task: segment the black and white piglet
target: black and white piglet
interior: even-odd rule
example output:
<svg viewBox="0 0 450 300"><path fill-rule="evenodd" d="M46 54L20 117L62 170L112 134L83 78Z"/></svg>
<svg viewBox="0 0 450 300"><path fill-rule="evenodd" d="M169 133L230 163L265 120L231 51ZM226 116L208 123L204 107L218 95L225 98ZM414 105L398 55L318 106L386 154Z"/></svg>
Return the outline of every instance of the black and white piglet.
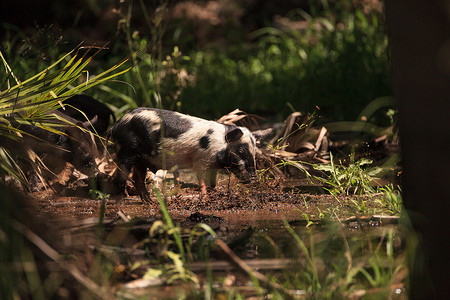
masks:
<svg viewBox="0 0 450 300"><path fill-rule="evenodd" d="M227 169L237 176L241 181L248 182L256 175L255 164L256 140L247 128L227 125L171 111L151 108L138 108L124 115L110 130L109 134L115 144L119 165L129 172L133 169L133 179L136 189L141 192L145 189L144 182L147 169L155 173L160 169L169 170L173 168L192 168L196 173L199 180L207 185L214 187L216 183L217 169Z"/></svg>

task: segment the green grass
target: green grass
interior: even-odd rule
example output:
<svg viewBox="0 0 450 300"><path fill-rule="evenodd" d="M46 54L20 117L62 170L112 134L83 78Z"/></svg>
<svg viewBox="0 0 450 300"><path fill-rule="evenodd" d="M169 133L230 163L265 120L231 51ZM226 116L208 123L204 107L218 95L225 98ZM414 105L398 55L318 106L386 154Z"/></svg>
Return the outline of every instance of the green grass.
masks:
<svg viewBox="0 0 450 300"><path fill-rule="evenodd" d="M390 95L387 39L379 16L374 13L366 15L358 11L340 16L330 13L315 18L310 16L310 25L304 32L284 31L274 28L263 28L252 33L253 41L250 46L230 53L222 51L200 51L190 54L192 59L188 69L195 77L195 86L187 86L181 96L182 110L193 113L194 109L202 115L219 116L237 107L246 111L266 115L279 115L289 111L285 104L290 103L296 109L302 111L313 111L316 106L320 107L322 116L330 120L354 120L366 105L372 100L381 96Z"/></svg>
<svg viewBox="0 0 450 300"><path fill-rule="evenodd" d="M392 184L384 186L378 189L381 194L381 199L378 201L391 212L399 215L402 213L403 209L403 202L401 193L401 189L395 189Z"/></svg>
<svg viewBox="0 0 450 300"><path fill-rule="evenodd" d="M324 189L336 198L344 196L345 202L356 208L358 213L367 214L367 213L378 214L382 214L387 213L397 215L401 214L403 206L400 188L394 188L393 184L386 185L378 187L374 186L374 181L378 180L375 176L383 173L383 167L372 167L372 160L364 158L355 161L353 150L347 159L341 159L337 165L333 160L333 156L330 152L330 164L317 164L312 166L316 169L323 172L323 176L314 176L315 179L324 184ZM371 205L370 212L367 201L374 202L370 204L378 203L380 207Z"/></svg>
<svg viewBox="0 0 450 300"><path fill-rule="evenodd" d="M326 172L323 177L316 176L315 178L325 184L325 188L331 195L356 195L373 194L375 190L372 184L372 180L375 175L381 172L381 168L366 168L366 166L371 165L373 161L369 159L363 158L355 162L355 154L353 151L349 156L348 162L343 161L339 161L339 164L335 164L333 160L333 156L330 152L330 164L324 164L314 165L315 170Z"/></svg>

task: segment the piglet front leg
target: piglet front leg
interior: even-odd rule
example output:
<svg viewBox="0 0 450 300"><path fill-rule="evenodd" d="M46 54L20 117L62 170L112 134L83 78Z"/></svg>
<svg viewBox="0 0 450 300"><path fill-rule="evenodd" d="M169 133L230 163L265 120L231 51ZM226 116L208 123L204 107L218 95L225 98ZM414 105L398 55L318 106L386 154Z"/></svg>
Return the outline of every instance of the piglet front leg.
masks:
<svg viewBox="0 0 450 300"><path fill-rule="evenodd" d="M135 165L132 169L132 180L137 192L141 198L143 200L148 203L153 203L145 185L145 180L147 172L147 168L145 166L139 165Z"/></svg>

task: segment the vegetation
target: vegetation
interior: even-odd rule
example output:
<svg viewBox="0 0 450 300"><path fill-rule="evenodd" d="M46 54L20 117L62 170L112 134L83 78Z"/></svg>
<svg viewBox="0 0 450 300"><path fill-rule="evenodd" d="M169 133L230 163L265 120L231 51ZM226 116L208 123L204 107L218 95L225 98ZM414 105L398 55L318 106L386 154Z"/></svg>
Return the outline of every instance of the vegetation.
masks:
<svg viewBox="0 0 450 300"><path fill-rule="evenodd" d="M75 125L53 113L57 108L62 107L64 100L70 97L122 74L128 70L116 71L125 61L119 63L106 71L96 75L94 79L80 77L87 74L86 67L95 55L85 58L92 46L86 49L78 48L68 53L42 71L24 81L20 81L0 51L0 57L5 68L6 75L2 81L2 85L7 87L0 92L0 133L5 140L0 144L0 151L1 155L0 166L3 174L9 174L27 186L27 179L22 169L17 162L17 158L29 161L30 167L42 175L42 169L47 168L32 150L27 150L23 144L24 149L22 153L17 151L17 143L8 142L8 140L20 142L24 135L32 135L17 128L16 123L32 125L57 134L65 134L57 129L63 125L61 121L67 125ZM87 52L82 55L83 50ZM60 67L61 62L64 66ZM46 141L38 141L44 143Z"/></svg>
<svg viewBox="0 0 450 300"><path fill-rule="evenodd" d="M363 166L370 165L373 161L365 158L355 161L354 152L351 153L349 157L348 165L344 165L341 161L339 165L335 165L332 154L330 154L330 164L328 165L323 164L314 166L316 170L324 171L330 174L326 177L314 177L326 185L325 189L332 195L338 195L342 194L346 195L353 194L357 194L361 195L366 194L373 194L375 190L372 186L372 178L376 175L381 172L381 168L375 168L371 170L363 169Z"/></svg>
<svg viewBox="0 0 450 300"><path fill-rule="evenodd" d="M350 3L320 5L312 4L306 9L296 9L277 19L268 26L248 32L244 24L227 23L231 34L224 47L213 40L207 47L198 48L192 41L196 39L195 35L185 33L189 25L181 21L169 22L171 8L163 0L152 15L138 13L146 11L143 1L134 2L125 2L115 11L119 29L116 34L127 43L115 43L99 57L99 61L106 61L105 65L113 65L127 53L134 68L117 83L91 91L91 95L113 105L119 115L134 107L145 106L159 106L209 118L217 118L237 107L246 111L266 116L284 117L291 107L303 112L312 111L316 106L320 107L323 119L337 121L353 121L367 104L377 97L390 95L388 46L381 13L376 10L365 12L360 8L351 7ZM24 73L36 73L46 65L42 58L52 61L58 58L57 48L65 48L64 36L52 34L52 28L42 28L30 39L19 30L4 25L7 35L5 44L7 61L14 61L13 69L23 69ZM104 64L97 64L99 71L92 73L101 73ZM138 28L135 23L145 24Z"/></svg>
<svg viewBox="0 0 450 300"><path fill-rule="evenodd" d="M300 111L311 111L318 106L325 118L335 120L354 120L366 104L377 97L390 94L388 80L387 40L375 13L364 15L360 10L354 14L336 15L336 12L325 11L319 16L308 15L303 11L292 12L292 19L307 19L308 25L300 32L293 29L283 30L272 27L260 29L250 34L254 41L250 49L233 53L198 52L191 55L190 73L196 74L196 85L187 87L181 97L183 108L190 112L194 103L205 105L214 99L215 105L203 114L219 115L236 107L264 115L280 114L289 111L286 105L290 104Z"/></svg>
<svg viewBox="0 0 450 300"><path fill-rule="evenodd" d="M0 174L5 182L10 175L27 185L27 177L21 167L24 159L38 174L46 167L32 151L18 152L3 140L20 141L26 133L12 125L11 114L19 124L31 124L58 134L60 121L52 111L64 105L64 100L77 93L86 92L108 105L118 117L135 107L150 106L176 110L208 118L216 118L236 108L276 120L282 120L289 111L297 110L321 115L316 124L331 121L351 121L351 127L378 136L385 133L391 140L396 124L390 96L388 44L380 11L366 11L346 0L341 4L322 1L319 7L310 1L308 8L293 10L277 19L267 20L264 25L247 31L245 21L224 21L228 36L225 46L218 41L209 41L205 47L196 46L194 33L187 34L190 28L185 19L171 19L171 8L166 1L159 1L154 8L142 1L122 1L119 8L113 11L117 19L116 36L122 41L103 47L82 45L61 56L71 45L51 27L41 27L30 37L19 28L2 23L4 41L0 53L2 64L0 80ZM319 181L330 195L328 207L317 205L307 196L292 193L303 206L300 211L301 223L282 221L282 232L266 233L267 229L247 229L261 256L279 259L288 264L270 271L260 272L249 266L245 251L230 249L224 241L229 237L201 221L187 229L175 223L167 207L166 190L153 187L153 195L157 199L160 219L148 221L149 228L136 230L142 220L133 220L121 213L122 223L110 224L106 214L108 202L115 201L96 184L89 189L94 202L99 200L100 214L94 225L86 226L88 234L94 233L93 249L59 253L48 245L32 230L20 208L9 207L19 196L8 193L0 203L3 207L0 220L0 266L2 298L51 298L57 295L74 293L84 298L139 298L132 284L144 283L149 292L160 293L160 285L171 285L175 291L168 298L243 298L255 296L273 298L326 298L391 297L405 286L405 233L402 226L385 226L375 234L367 230L352 232L351 228L367 228L370 222L397 221L403 211L400 191L393 184L374 187L374 176L384 169L372 166L372 158L357 158L354 150L336 159L330 152L329 165L284 159L260 171L261 185L280 193L276 178L267 175L271 169L298 168L311 179ZM228 185L228 198L234 193L260 201L261 189ZM239 280L223 273L215 263L221 257L244 275ZM56 264L57 271L37 272L42 261ZM294 133L310 126L313 120L308 119L306 124L298 124ZM273 152L285 150L279 140L271 147ZM202 270L192 268L196 263L205 263ZM17 269L7 267L7 262L17 262ZM54 281L62 270L66 275L64 279ZM105 4L101 0L89 2L92 6Z"/></svg>

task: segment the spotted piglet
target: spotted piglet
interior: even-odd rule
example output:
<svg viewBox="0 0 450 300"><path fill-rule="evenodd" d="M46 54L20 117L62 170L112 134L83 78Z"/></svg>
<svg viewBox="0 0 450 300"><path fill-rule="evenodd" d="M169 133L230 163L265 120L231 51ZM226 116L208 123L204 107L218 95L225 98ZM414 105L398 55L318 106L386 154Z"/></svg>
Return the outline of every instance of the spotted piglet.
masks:
<svg viewBox="0 0 450 300"><path fill-rule="evenodd" d="M145 190L145 177L147 169L155 173L160 169L168 170L190 168L195 171L200 182L212 187L216 186L216 177L218 169L226 169L233 173L243 182L248 182L255 177L255 159L256 145L255 138L247 128L227 125L171 111L152 108L138 108L124 115L110 130L110 136L115 145L119 166L129 172L133 170L133 179L136 189L142 194Z"/></svg>

